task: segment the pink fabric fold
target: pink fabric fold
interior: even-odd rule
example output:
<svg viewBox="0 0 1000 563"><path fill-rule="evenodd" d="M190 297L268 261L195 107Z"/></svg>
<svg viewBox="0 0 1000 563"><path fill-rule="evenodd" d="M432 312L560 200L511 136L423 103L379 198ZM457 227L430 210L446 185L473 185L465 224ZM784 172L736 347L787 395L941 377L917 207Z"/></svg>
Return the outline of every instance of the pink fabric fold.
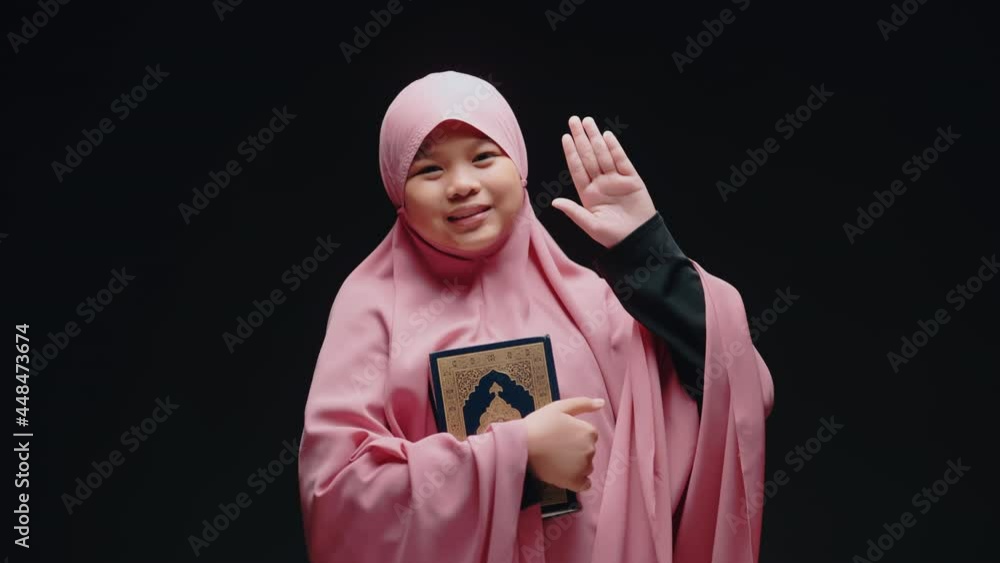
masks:
<svg viewBox="0 0 1000 563"><path fill-rule="evenodd" d="M491 84L460 72L430 73L404 88L388 108L380 137L380 167L384 186L399 215L388 235L344 281L334 300L305 409L299 472L306 540L312 562L633 562L756 562L759 545L761 511L749 511L750 495L763 489L764 422L774 400L770 373L751 342L742 302L736 289L696 265L705 289L708 343L702 417L676 377L668 349L625 311L607 283L592 271L570 260L533 214L527 195L513 230L490 249L474 255L439 248L425 241L408 225L401 198L406 169L422 139L440 122L461 119L490 136L514 161L526 186L527 160L524 141L512 109ZM543 521L538 505L519 510L527 456L523 420L493 424L486 433L461 441L436 430L431 401L428 355L431 351L545 334L552 336L558 382L563 397L585 396L607 398L608 408L581 416L600 431L591 489L580 494L583 511Z"/></svg>

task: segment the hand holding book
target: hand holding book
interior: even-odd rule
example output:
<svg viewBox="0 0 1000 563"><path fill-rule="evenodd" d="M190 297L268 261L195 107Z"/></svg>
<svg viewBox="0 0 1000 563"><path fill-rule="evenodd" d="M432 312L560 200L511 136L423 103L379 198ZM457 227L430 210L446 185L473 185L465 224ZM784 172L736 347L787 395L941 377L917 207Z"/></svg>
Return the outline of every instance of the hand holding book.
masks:
<svg viewBox="0 0 1000 563"><path fill-rule="evenodd" d="M528 456L521 509L540 501L542 518L551 518L582 510L576 493L590 487L588 477L592 472L597 433L593 426L573 417L603 407L603 401L583 397L560 400L550 337L545 335L435 351L430 354L431 379L430 387L438 430L450 433L460 440L489 431L490 425L521 419L526 423Z"/></svg>
<svg viewBox="0 0 1000 563"><path fill-rule="evenodd" d="M591 487L589 476L592 472L598 432L594 426L574 416L597 410L604 406L604 400L581 397L575 397L551 402L528 415L524 420L527 432L528 457L531 470L541 481L576 492L585 491Z"/></svg>

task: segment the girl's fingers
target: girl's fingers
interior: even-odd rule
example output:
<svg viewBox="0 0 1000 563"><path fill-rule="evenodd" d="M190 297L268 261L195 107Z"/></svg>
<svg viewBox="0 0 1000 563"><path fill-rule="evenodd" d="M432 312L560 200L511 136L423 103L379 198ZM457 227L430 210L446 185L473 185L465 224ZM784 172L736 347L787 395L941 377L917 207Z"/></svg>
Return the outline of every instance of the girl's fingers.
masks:
<svg viewBox="0 0 1000 563"><path fill-rule="evenodd" d="M578 193L582 192L590 183L590 178L581 160L572 137L568 134L563 134L561 139L567 163L568 168Z"/></svg>
<svg viewBox="0 0 1000 563"><path fill-rule="evenodd" d="M618 172L623 175L635 175L637 172L618 140L611 131L605 131L603 137L607 144L610 154L614 161L615 166Z"/></svg>
<svg viewBox="0 0 1000 563"><path fill-rule="evenodd" d="M615 163L607 145L596 123L593 118L588 116L582 122L583 127L589 139L594 151L596 160L602 173L611 173L616 171Z"/></svg>
<svg viewBox="0 0 1000 563"><path fill-rule="evenodd" d="M572 116L569 121L569 125L576 148L585 169L590 179L593 179L600 175L600 167L597 161L593 148L581 121L578 116Z"/></svg>
<svg viewBox="0 0 1000 563"><path fill-rule="evenodd" d="M558 197L552 201L552 206L564 213L578 226L586 233L593 238L597 228L594 216L589 210L574 201L567 198Z"/></svg>

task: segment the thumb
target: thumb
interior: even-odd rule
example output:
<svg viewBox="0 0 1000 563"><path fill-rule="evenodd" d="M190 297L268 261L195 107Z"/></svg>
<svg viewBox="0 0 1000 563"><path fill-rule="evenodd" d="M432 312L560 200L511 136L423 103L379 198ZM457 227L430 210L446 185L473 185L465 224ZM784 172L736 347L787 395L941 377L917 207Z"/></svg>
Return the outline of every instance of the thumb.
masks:
<svg viewBox="0 0 1000 563"><path fill-rule="evenodd" d="M592 232L593 214L588 210L572 200L565 198L557 198L552 201L551 205L565 214L576 224L582 229L589 234Z"/></svg>
<svg viewBox="0 0 1000 563"><path fill-rule="evenodd" d="M604 399L595 399L587 397L573 397L575 398L562 399L549 404L548 406L564 413L574 416L578 414L595 411L603 407L605 403Z"/></svg>

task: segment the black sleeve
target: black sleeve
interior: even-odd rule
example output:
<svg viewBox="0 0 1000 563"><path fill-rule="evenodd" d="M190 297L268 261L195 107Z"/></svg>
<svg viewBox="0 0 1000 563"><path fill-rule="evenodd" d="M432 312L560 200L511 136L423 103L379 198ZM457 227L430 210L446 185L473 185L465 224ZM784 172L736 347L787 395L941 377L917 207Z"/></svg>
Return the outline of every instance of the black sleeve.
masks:
<svg viewBox="0 0 1000 563"><path fill-rule="evenodd" d="M654 217L639 227L614 247L605 250L595 261L595 270L607 281L626 310L650 331L667 343L682 385L697 402L700 410L702 390L698 382L699 375L704 372L705 340L706 329L704 294L699 275L670 234L661 215L657 213ZM541 501L542 483L534 476L529 467L525 479L521 509Z"/></svg>
<svg viewBox="0 0 1000 563"><path fill-rule="evenodd" d="M521 511L534 504L541 502L543 483L532 473L530 466L528 466L526 472L522 496Z"/></svg>
<svg viewBox="0 0 1000 563"><path fill-rule="evenodd" d="M630 315L667 344L682 384L701 407L701 387L698 382L699 375L704 373L704 364L706 331L704 291L697 271L679 247L669 231L661 215L658 211L655 216L639 227L614 247L604 250L595 260L595 270L609 283L619 300Z"/></svg>

